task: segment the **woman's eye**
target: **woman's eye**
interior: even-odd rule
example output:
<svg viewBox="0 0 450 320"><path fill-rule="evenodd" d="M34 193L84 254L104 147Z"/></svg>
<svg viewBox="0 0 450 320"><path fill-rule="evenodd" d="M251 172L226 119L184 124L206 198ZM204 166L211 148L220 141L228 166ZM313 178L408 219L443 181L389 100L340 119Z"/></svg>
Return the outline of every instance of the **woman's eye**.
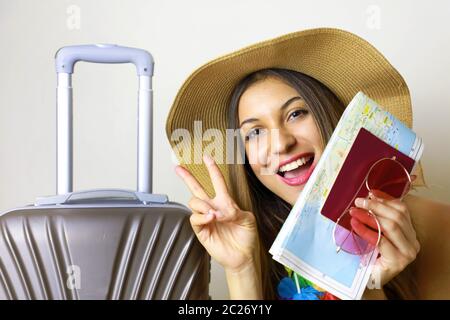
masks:
<svg viewBox="0 0 450 320"><path fill-rule="evenodd" d="M245 137L245 140L249 140L259 136L260 135L264 133L264 130L260 128L254 128L249 131Z"/></svg>
<svg viewBox="0 0 450 320"><path fill-rule="evenodd" d="M288 121L289 120L292 118L296 118L300 116L303 116L308 114L308 110L303 109L299 109L294 111L289 115Z"/></svg>

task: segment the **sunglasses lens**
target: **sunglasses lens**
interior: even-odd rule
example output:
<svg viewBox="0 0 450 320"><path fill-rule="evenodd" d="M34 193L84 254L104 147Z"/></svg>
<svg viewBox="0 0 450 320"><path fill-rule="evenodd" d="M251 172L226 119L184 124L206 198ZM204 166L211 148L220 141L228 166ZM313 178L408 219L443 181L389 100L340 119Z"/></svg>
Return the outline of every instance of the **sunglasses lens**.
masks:
<svg viewBox="0 0 450 320"><path fill-rule="evenodd" d="M348 253L356 255L363 255L373 251L378 244L380 237L379 225L373 215L362 209L352 208L346 211L338 220L335 226L334 233L334 240L338 251L342 250Z"/></svg>
<svg viewBox="0 0 450 320"><path fill-rule="evenodd" d="M409 177L405 169L399 162L389 159L383 159L372 167L367 178L367 185L370 190L378 190L394 198L402 198L409 191L410 185Z"/></svg>

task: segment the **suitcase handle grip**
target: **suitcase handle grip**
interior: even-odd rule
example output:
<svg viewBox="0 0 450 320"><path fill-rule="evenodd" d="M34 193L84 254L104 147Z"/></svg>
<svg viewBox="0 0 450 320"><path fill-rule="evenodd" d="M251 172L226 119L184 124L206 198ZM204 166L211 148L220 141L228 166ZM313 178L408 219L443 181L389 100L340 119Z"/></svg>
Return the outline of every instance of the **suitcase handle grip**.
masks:
<svg viewBox="0 0 450 320"><path fill-rule="evenodd" d="M95 44L93 45L79 45L62 47L57 52L55 58L57 73L67 73L72 74L74 70L74 66L76 62L81 61L96 63L106 63L110 64L121 63L133 63L136 67L138 76L153 76L153 71L154 61L152 55L148 52L142 49L120 46L112 44Z"/></svg>

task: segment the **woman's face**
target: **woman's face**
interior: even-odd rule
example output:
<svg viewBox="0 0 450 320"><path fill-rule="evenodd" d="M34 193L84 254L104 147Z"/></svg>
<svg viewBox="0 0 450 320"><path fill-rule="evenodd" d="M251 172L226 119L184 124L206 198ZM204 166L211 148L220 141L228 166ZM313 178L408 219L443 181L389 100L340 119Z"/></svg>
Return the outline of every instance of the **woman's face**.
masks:
<svg viewBox="0 0 450 320"><path fill-rule="evenodd" d="M245 145L246 154L253 172L263 185L284 200L293 205L306 184L322 153L323 147L321 136L310 111L296 90L279 79L273 78L268 78L251 85L243 94L238 105L238 113L240 132Z"/></svg>

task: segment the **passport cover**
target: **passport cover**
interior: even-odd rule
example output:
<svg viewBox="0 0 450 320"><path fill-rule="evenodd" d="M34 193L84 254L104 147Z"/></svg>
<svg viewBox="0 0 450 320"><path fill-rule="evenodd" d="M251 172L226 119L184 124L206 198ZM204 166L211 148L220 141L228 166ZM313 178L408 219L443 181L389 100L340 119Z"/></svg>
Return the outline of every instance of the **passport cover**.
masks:
<svg viewBox="0 0 450 320"><path fill-rule="evenodd" d="M396 156L396 160L400 162L407 170L410 174L414 166L415 161L377 137L362 127L357 135L349 152L325 201L320 213L335 222L348 206L349 202L358 197L367 197L368 191L365 185L362 186L360 192L356 193L364 180L369 169L376 161L382 158Z"/></svg>

